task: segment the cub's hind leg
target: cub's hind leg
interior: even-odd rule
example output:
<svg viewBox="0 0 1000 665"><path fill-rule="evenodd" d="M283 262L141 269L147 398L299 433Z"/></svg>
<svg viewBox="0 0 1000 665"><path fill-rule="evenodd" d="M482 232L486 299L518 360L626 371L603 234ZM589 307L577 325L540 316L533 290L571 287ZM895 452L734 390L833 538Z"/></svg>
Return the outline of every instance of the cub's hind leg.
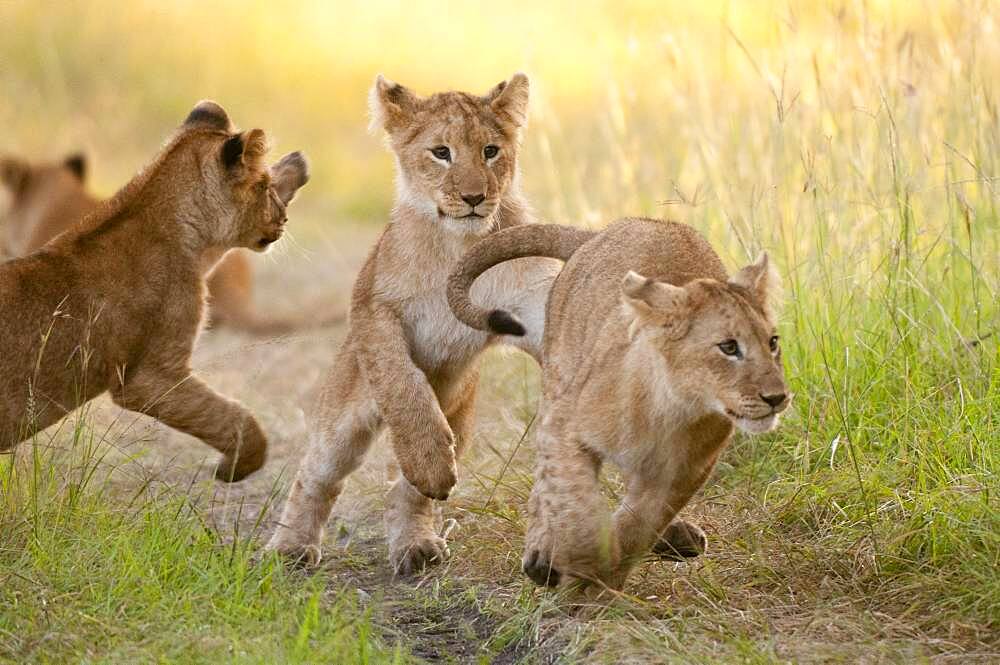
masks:
<svg viewBox="0 0 1000 665"><path fill-rule="evenodd" d="M420 493L404 478L400 476L390 489L387 497L385 519L391 564L398 575L408 575L419 572L427 566L441 563L448 555L447 543L441 534L440 505ZM458 387L444 412L455 438L455 455L457 460L470 441L474 426L476 388L478 380L478 372L469 372Z"/></svg>
<svg viewBox="0 0 1000 665"><path fill-rule="evenodd" d="M371 398L361 375L355 355L349 348L344 348L329 373L320 397L307 449L302 459L274 534L265 548L310 565L318 564L321 558L321 545L327 521L347 476L359 467L381 424L375 401Z"/></svg>

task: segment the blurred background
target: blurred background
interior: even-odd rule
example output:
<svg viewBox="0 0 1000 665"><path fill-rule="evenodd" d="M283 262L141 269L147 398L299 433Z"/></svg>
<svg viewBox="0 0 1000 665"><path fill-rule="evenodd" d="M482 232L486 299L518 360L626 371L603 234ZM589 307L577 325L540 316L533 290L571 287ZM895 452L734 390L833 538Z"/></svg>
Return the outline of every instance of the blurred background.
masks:
<svg viewBox="0 0 1000 665"><path fill-rule="evenodd" d="M791 223L831 187L839 189L837 206L851 226L877 215L893 191L891 178L912 193L940 201L950 182L976 176L964 156L988 172L983 130L996 124L995 102L986 90L1000 70L995 3L910 1L830 2L626 0L622 1L465 3L428 1L304 2L91 1L0 1L0 96L1 150L54 158L82 148L93 158L94 187L109 195L145 162L198 99L219 100L241 127L260 126L269 131L278 150L305 149L313 159L314 177L302 203L329 213L322 221L383 219L392 193L392 160L366 128L366 91L378 71L425 94L444 89L483 91L520 69L532 78L532 115L523 158L526 187L541 214L554 221L597 224L614 216L637 213L701 218L752 235L760 218ZM882 156L892 146L915 160L894 174ZM982 205L983 186L961 188L971 207Z"/></svg>

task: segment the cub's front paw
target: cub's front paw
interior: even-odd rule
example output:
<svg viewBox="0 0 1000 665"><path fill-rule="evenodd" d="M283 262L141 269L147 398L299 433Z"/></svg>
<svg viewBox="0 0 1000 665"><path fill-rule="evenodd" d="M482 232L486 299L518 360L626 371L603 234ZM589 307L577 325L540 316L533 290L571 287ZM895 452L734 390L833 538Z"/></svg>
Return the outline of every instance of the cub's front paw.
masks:
<svg viewBox="0 0 1000 665"><path fill-rule="evenodd" d="M447 438L420 449L416 454L411 456L397 455L401 471L409 483L426 497L437 500L446 500L457 481L457 466L450 431Z"/></svg>
<svg viewBox="0 0 1000 665"><path fill-rule="evenodd" d="M681 561L703 555L707 548L707 537L704 531L693 523L678 519L672 522L653 548L653 553L664 560Z"/></svg>
<svg viewBox="0 0 1000 665"><path fill-rule="evenodd" d="M522 562L522 570L533 582L540 586L557 587L562 576L559 570L554 567L549 553L537 548L529 548L525 553Z"/></svg>
<svg viewBox="0 0 1000 665"><path fill-rule="evenodd" d="M268 444L265 435L255 421L249 421L242 434L242 442L235 451L231 451L223 454L215 470L215 475L218 480L225 482L236 482L241 480L261 468L266 461Z"/></svg>
<svg viewBox="0 0 1000 665"><path fill-rule="evenodd" d="M422 572L427 566L440 564L450 555L445 539L429 533L410 538L394 544L390 552L390 558L395 574L402 576L407 576Z"/></svg>
<svg viewBox="0 0 1000 665"><path fill-rule="evenodd" d="M310 542L298 539L286 529L280 527L264 548L264 552L275 552L283 559L295 566L310 567L318 566L322 558L322 552L319 543Z"/></svg>

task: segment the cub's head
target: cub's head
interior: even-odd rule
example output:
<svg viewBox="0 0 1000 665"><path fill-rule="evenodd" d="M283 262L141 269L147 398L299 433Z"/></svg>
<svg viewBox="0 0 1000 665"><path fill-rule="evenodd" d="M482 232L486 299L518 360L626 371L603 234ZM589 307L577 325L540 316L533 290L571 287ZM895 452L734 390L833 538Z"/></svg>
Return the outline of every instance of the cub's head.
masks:
<svg viewBox="0 0 1000 665"><path fill-rule="evenodd" d="M162 159L166 178L162 185L177 191L190 192L195 197L201 226L198 231L206 244L225 248L240 247L263 251L280 238L287 220L286 209L298 190L309 178L307 161L300 152L289 153L268 168L264 160L268 148L265 133L258 128L240 132L235 130L226 112L215 102L202 101L189 113L173 146ZM171 161L178 165L171 169Z"/></svg>
<svg viewBox="0 0 1000 665"><path fill-rule="evenodd" d="M663 357L663 365L653 370L665 372L665 383L680 402L727 416L738 428L751 433L767 432L777 427L779 415L788 406L790 399L784 378L779 341L775 330L773 306L779 287L777 275L771 269L767 255L763 254L757 262L746 267L725 283L709 279L695 280L681 287L648 279L634 272L627 274L622 285L623 302L633 319L630 335L634 344L649 344Z"/></svg>
<svg viewBox="0 0 1000 665"><path fill-rule="evenodd" d="M66 193L83 191L87 167L85 157L81 154L72 154L60 162L50 163L32 163L14 156L0 156L0 212L27 206L33 202L41 200L52 200L60 198Z"/></svg>
<svg viewBox="0 0 1000 665"><path fill-rule="evenodd" d="M529 87L525 74L516 74L509 81L501 82L483 96L459 92L438 93L426 98L419 97L405 87L378 76L370 93L370 103L373 129L385 129L398 163L399 203L410 207L436 220L447 230L464 235L484 235L494 228L499 204L516 178L520 131L526 121Z"/></svg>

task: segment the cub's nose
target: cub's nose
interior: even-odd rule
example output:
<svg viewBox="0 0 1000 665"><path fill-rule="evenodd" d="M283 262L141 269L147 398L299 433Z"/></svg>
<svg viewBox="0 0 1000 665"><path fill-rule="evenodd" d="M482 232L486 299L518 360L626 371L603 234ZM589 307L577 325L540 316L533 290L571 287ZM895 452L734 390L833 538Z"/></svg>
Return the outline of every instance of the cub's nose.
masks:
<svg viewBox="0 0 1000 665"><path fill-rule="evenodd" d="M773 408L780 406L786 399L787 395L784 393L779 393L775 394L765 395L761 394L760 396L763 401Z"/></svg>
<svg viewBox="0 0 1000 665"><path fill-rule="evenodd" d="M464 202L473 207L477 206L480 203L486 199L485 194L465 195L464 193L461 197Z"/></svg>

